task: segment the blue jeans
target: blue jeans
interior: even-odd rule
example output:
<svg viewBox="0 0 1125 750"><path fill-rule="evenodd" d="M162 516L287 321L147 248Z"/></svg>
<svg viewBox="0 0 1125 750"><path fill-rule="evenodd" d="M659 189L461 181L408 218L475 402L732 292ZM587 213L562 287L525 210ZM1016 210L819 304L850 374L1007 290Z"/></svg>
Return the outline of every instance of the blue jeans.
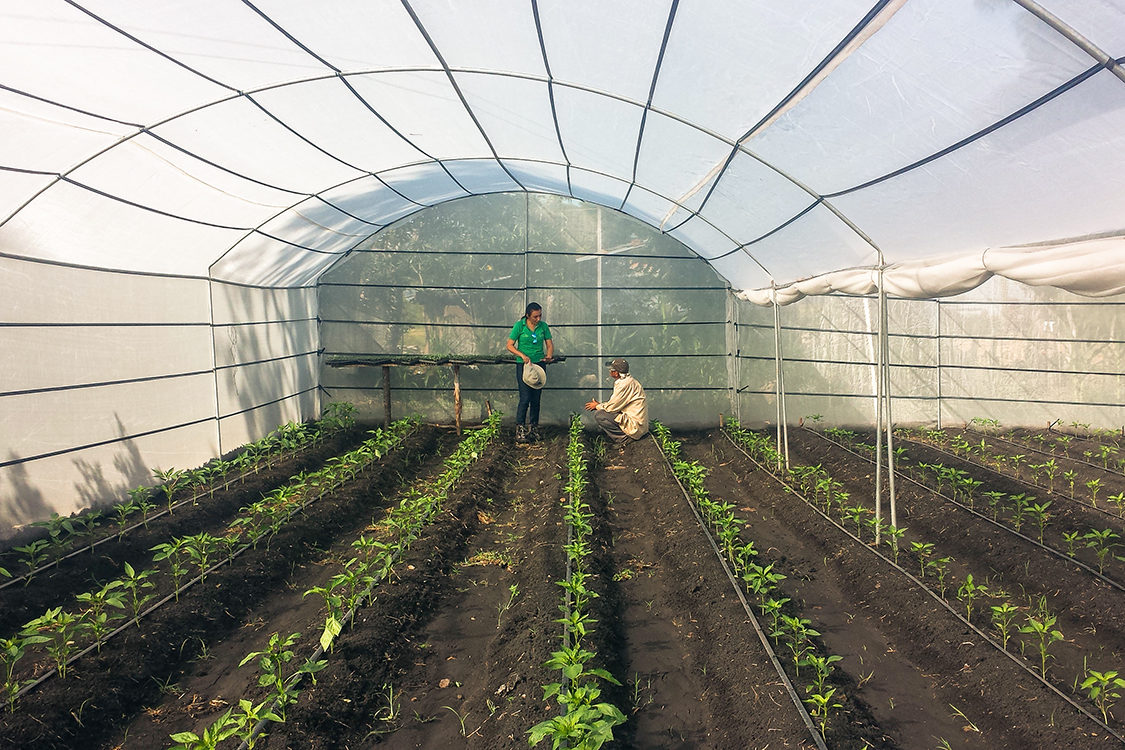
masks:
<svg viewBox="0 0 1125 750"><path fill-rule="evenodd" d="M540 408L542 389L534 389L527 385L523 380L524 363L522 361L516 364L516 378L519 391L519 399L516 414L516 423L520 425L537 426L539 422ZM546 365L541 361L539 365L545 369Z"/></svg>

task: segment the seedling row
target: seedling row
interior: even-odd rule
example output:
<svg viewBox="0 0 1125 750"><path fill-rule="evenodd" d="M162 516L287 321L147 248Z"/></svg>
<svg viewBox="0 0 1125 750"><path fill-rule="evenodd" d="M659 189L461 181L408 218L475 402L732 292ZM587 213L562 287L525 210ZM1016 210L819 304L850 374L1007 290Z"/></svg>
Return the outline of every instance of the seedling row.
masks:
<svg viewBox="0 0 1125 750"><path fill-rule="evenodd" d="M891 526L873 512L869 489L865 498L859 483L839 482L833 477L844 464L832 450L818 450L799 440L791 447L796 457L787 472L795 489L862 541L885 552L892 562L915 568L917 581L931 588L967 621L994 637L998 644L1088 713L1095 713L1102 722L1111 720L1106 690L1097 687L1100 680L1117 671L1096 662L1119 652L1119 632L1113 618L1086 606L1080 613L1067 608L1061 591L1051 591L1042 586L1043 581L1059 582L1057 567L1066 563L1040 553L1027 560L1021 571L1005 564L996 551L1010 549L1012 537L989 537L989 526L955 509L942 513L935 500L899 490L899 527ZM731 433L767 466L775 467L777 457L772 438L731 427ZM1077 575L1077 592L1073 587L1065 593L1078 599L1106 597L1107 590L1101 582ZM953 531L952 520L968 519L965 525ZM815 455L816 464L800 464ZM1029 572L1034 564L1040 578Z"/></svg>

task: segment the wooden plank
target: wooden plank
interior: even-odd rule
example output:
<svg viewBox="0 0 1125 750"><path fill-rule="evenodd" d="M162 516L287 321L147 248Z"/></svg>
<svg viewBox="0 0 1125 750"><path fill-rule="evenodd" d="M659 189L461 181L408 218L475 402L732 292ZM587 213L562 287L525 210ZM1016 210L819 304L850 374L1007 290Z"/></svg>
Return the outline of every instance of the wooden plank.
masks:
<svg viewBox="0 0 1125 750"><path fill-rule="evenodd" d="M385 424L390 425L392 421L391 396L390 377L391 369L389 365L382 366L383 378L383 387L385 414Z"/></svg>
<svg viewBox="0 0 1125 750"><path fill-rule="evenodd" d="M462 429L462 402L460 378L460 364L452 364L454 384L454 398L455 420L457 435L460 436Z"/></svg>

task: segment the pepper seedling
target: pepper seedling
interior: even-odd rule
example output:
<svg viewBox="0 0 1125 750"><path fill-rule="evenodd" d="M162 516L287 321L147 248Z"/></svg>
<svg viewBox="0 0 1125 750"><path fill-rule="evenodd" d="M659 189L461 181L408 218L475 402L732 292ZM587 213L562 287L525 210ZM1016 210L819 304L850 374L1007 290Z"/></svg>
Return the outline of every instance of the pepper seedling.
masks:
<svg viewBox="0 0 1125 750"><path fill-rule="evenodd" d="M1047 667L1047 660L1054 657L1048 654L1048 650L1053 643L1062 640L1064 636L1060 631L1054 628L1057 619L1055 616L1044 613L1040 619L1029 615L1027 619L1027 625L1020 628L1020 633L1032 635L1040 654L1040 675L1046 679Z"/></svg>
<svg viewBox="0 0 1125 750"><path fill-rule="evenodd" d="M1116 691L1125 687L1125 681L1119 677L1117 671L1111 670L1100 672L1091 669L1086 673L1086 677L1080 686L1099 709L1103 716L1103 720L1108 723L1108 711L1116 700L1122 696Z"/></svg>

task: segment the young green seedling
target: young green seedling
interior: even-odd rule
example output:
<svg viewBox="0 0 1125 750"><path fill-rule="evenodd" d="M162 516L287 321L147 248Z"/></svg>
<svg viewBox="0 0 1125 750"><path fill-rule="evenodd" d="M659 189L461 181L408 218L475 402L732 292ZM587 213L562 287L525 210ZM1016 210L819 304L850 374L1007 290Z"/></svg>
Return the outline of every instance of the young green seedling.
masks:
<svg viewBox="0 0 1125 750"><path fill-rule="evenodd" d="M285 673L287 665L296 657L292 647L301 636L300 632L295 632L283 639L279 633L272 634L266 649L249 653L239 664L240 667L257 658L260 672L259 685L272 689L272 696L276 701L280 717L285 720L285 707L295 702L298 694L294 686L290 684L293 676L287 677ZM325 662L320 662L321 667L314 667L316 663L307 662L293 674L305 672L313 673L324 666Z"/></svg>
<svg viewBox="0 0 1125 750"><path fill-rule="evenodd" d="M992 517L995 522L998 518L999 512L1002 505L1002 501L1006 497L1006 493L999 491L993 490L982 493L988 500L988 505L992 512Z"/></svg>
<svg viewBox="0 0 1125 750"><path fill-rule="evenodd" d="M789 649L794 663L796 673L799 675L799 669L806 656L813 651L813 645L810 639L814 636L818 636L821 634L811 627L811 621L807 619L782 615L780 619L780 632L769 635L782 638Z"/></svg>
<svg viewBox="0 0 1125 750"><path fill-rule="evenodd" d="M877 544L880 540L881 534L885 529L885 525L881 519L872 514L866 521L867 524L872 533L872 543Z"/></svg>
<svg viewBox="0 0 1125 750"><path fill-rule="evenodd" d="M1056 461L1053 458L1042 464L1043 469L1047 475L1049 482L1049 492L1053 493L1053 488L1055 477L1058 475L1059 467Z"/></svg>
<svg viewBox="0 0 1125 750"><path fill-rule="evenodd" d="M112 623L124 616L120 613L111 613L110 608L124 610L123 593L117 590L123 587L123 582L116 580L106 584L96 592L87 592L76 595L76 599L87 607L87 618L88 628L95 639L97 650L100 654L100 648L106 635L110 632Z"/></svg>
<svg viewBox="0 0 1125 750"><path fill-rule="evenodd" d="M1001 605L997 605L991 606L992 618L993 625L1001 637L1002 646L1006 651L1007 643L1012 633L1012 628L1014 617L1019 610L1008 602L1006 602Z"/></svg>
<svg viewBox="0 0 1125 750"><path fill-rule="evenodd" d="M140 613L144 605L155 596L150 593L146 594L142 592L155 588L155 584L147 579L156 574L156 570L152 569L143 571L138 573L129 563L124 563L125 576L120 580L121 585L129 594L130 609L133 615L134 623L139 626Z"/></svg>
<svg viewBox="0 0 1125 750"><path fill-rule="evenodd" d="M1119 538L1119 535L1110 529L1092 530L1083 535L1083 538L1086 542L1086 547L1093 549L1097 558L1099 573L1104 573L1104 567L1106 559L1110 554L1113 548L1117 546L1115 540Z"/></svg>
<svg viewBox="0 0 1125 750"><path fill-rule="evenodd" d="M0 639L0 662L3 666L4 674L4 682L2 688L3 695L8 704L9 712L14 712L14 706L24 682L14 678L15 667L25 654L28 646L48 642L47 638L36 631L28 634L28 624L23 633L4 639Z"/></svg>
<svg viewBox="0 0 1125 750"><path fill-rule="evenodd" d="M757 596L760 600L768 596L776 587L779 582L785 579L785 575L773 571L775 563L771 563L767 566L752 564L743 577L749 591Z"/></svg>
<svg viewBox="0 0 1125 750"><path fill-rule="evenodd" d="M820 692L824 690L826 680L834 670L833 664L843 659L838 655L828 655L823 657L810 653L806 657L802 664L812 667L814 671L813 678L813 684L806 686L806 691L809 692L813 691Z"/></svg>
<svg viewBox="0 0 1125 750"><path fill-rule="evenodd" d="M187 485L190 480L187 472L173 468L165 470L154 469L152 469L155 478L162 482L161 488L165 496L169 514L171 514L173 509L173 498L176 492L181 488Z"/></svg>
<svg viewBox="0 0 1125 750"><path fill-rule="evenodd" d="M67 663L77 644L77 640L88 627L82 616L62 611L60 606L47 611L44 615L26 624L20 635L33 637L38 636L43 638L44 647L54 660L60 679L67 676Z"/></svg>
<svg viewBox="0 0 1125 750"><path fill-rule="evenodd" d="M897 566L900 549L899 544L901 538L907 530L905 527L898 527L888 524L884 529L886 536L886 542L891 548L894 562Z"/></svg>
<svg viewBox="0 0 1125 750"><path fill-rule="evenodd" d="M1016 531L1020 531L1030 503L1034 498L1028 496L1025 492L1009 496L1012 502L1012 516L1011 520Z"/></svg>
<svg viewBox="0 0 1125 750"><path fill-rule="evenodd" d="M827 688L826 690L814 693L804 700L810 707L809 713L818 723L822 737L825 735L827 722L831 711L842 708L842 704L834 701L835 688Z"/></svg>
<svg viewBox="0 0 1125 750"><path fill-rule="evenodd" d="M943 598L946 596L947 584L947 580L949 573L949 566L954 558L948 556L941 558L936 558L927 562L927 568L932 568L938 578L940 594Z"/></svg>
<svg viewBox="0 0 1125 750"><path fill-rule="evenodd" d="M779 621L784 605L791 600L783 597L779 599L775 598L767 598L762 602L760 606L763 616L769 616L771 619L771 624L770 633L778 632Z"/></svg>
<svg viewBox="0 0 1125 750"><path fill-rule="evenodd" d="M1125 681L1119 677L1117 671L1111 670L1100 672L1093 670L1088 670L1085 678L1080 686L1099 709L1103 716L1103 720L1108 723L1108 711L1116 700L1121 697L1118 690L1125 688Z"/></svg>
<svg viewBox="0 0 1125 750"><path fill-rule="evenodd" d="M844 517L856 524L856 536L859 538L863 521L868 512L864 506L857 505L843 509Z"/></svg>
<svg viewBox="0 0 1125 750"><path fill-rule="evenodd" d="M1055 443L1061 447L1065 456L1069 456L1069 446L1072 440L1072 437L1067 435L1056 436Z"/></svg>
<svg viewBox="0 0 1125 750"><path fill-rule="evenodd" d="M261 733L255 735L254 730L263 721L282 722L282 718L269 709L269 700L256 705L246 699L239 699L239 711L234 716L237 729L237 735L245 744L248 750L254 750L257 742L261 737Z"/></svg>
<svg viewBox="0 0 1125 750"><path fill-rule="evenodd" d="M1038 532L1038 540L1042 545L1043 541L1045 528L1051 517L1048 509L1052 502L1048 500L1042 503L1034 503L1028 506L1027 511L1032 520L1036 525Z"/></svg>
<svg viewBox="0 0 1125 750"><path fill-rule="evenodd" d="M972 606L974 601L978 598L987 594L987 587L983 584L976 584L971 573L968 573L962 585L958 588L957 598L966 604L966 619L971 621L972 615Z"/></svg>
<svg viewBox="0 0 1125 750"><path fill-rule="evenodd" d="M1078 542L1084 540L1080 531L1071 531L1069 532L1063 532L1063 539L1067 546L1067 555L1074 558L1076 554L1076 547Z"/></svg>
<svg viewBox="0 0 1125 750"><path fill-rule="evenodd" d="M1064 636L1060 631L1054 628L1057 617L1050 615L1044 614L1042 618L1036 618L1029 615L1027 619L1027 625L1020 628L1020 633L1029 634L1035 642L1040 654L1040 672L1042 677L1046 678L1048 658L1054 658L1047 653L1051 645L1055 642L1062 640Z"/></svg>
<svg viewBox="0 0 1125 750"><path fill-rule="evenodd" d="M13 551L21 554L23 563L28 569L27 577L25 581L25 586L30 582L35 572L40 566L47 556L49 547L49 542L45 539L38 539L23 546L17 547L13 547Z"/></svg>
<svg viewBox="0 0 1125 750"><path fill-rule="evenodd" d="M1067 483L1071 499L1075 497L1075 492L1074 487L1077 477L1077 470L1069 470L1064 472L1063 471L1063 476Z"/></svg>
<svg viewBox="0 0 1125 750"><path fill-rule="evenodd" d="M1110 459L1118 454L1118 448L1114 446L1100 445L1099 450L1100 458L1103 464L1103 468L1107 470L1109 469L1109 465Z"/></svg>
<svg viewBox="0 0 1125 750"><path fill-rule="evenodd" d="M1097 497L1103 485L1103 481L1099 478L1095 478L1085 482L1085 486L1090 490L1090 505L1096 505L1097 501Z"/></svg>
<svg viewBox="0 0 1125 750"><path fill-rule="evenodd" d="M234 709L228 709L206 728L201 736L189 731L175 733L169 736L176 744L169 750L215 750L221 742L235 735L239 730L238 722L232 715Z"/></svg>
<svg viewBox="0 0 1125 750"><path fill-rule="evenodd" d="M925 577L925 572L927 565L927 561L933 554L936 546L932 543L928 543L911 541L911 550L918 556L920 564L920 577Z"/></svg>
<svg viewBox="0 0 1125 750"><path fill-rule="evenodd" d="M183 537L177 537L170 542L159 544L149 549L156 553L153 558L154 562L168 561L173 581L175 601L178 601L178 595L181 589L180 582L189 570L184 564L184 559L187 555L187 540Z"/></svg>
<svg viewBox="0 0 1125 750"><path fill-rule="evenodd" d="M185 545L188 556L197 563L200 573L200 583L204 581L207 570L211 567L213 558L220 545L220 539L206 532L202 532L185 538Z"/></svg>

